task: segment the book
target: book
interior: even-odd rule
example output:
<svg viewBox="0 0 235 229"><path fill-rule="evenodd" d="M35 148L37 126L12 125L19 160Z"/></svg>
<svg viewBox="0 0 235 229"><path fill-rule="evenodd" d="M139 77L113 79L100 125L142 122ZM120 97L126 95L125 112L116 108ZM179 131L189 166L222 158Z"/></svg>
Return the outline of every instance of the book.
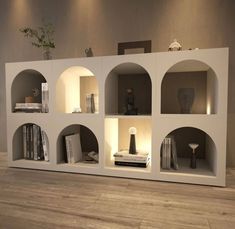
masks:
<svg viewBox="0 0 235 229"><path fill-rule="evenodd" d="M127 162L142 163L148 163L150 160L149 156L146 160L131 159L120 157L116 157L115 160L115 162Z"/></svg>
<svg viewBox="0 0 235 229"><path fill-rule="evenodd" d="M173 169L178 170L179 168L177 158L177 151L175 139L173 135L171 136L170 136L172 144L171 153L172 158L171 162Z"/></svg>
<svg viewBox="0 0 235 229"><path fill-rule="evenodd" d="M38 137L39 133L38 126L34 124L33 125L32 127L33 131L33 143L32 147L33 155L33 159L36 160L41 159L39 158L38 157L38 153L39 155L38 148L39 150L38 145L39 144L41 143L39 142L38 141Z"/></svg>
<svg viewBox="0 0 235 229"><path fill-rule="evenodd" d="M134 160L132 161L139 160L146 161L149 156L149 153L148 152L144 152L135 154L129 154L129 151L125 150L123 150L118 152L117 152L113 155L115 159L117 158L121 158L129 160Z"/></svg>
<svg viewBox="0 0 235 229"><path fill-rule="evenodd" d="M177 154L176 143L173 135L168 135L163 141L161 151L161 168L166 169L171 169L173 166L173 169L177 170L179 168L178 165L177 158Z"/></svg>
<svg viewBox="0 0 235 229"><path fill-rule="evenodd" d="M171 138L166 137L163 141L161 151L161 167L164 169L170 169L171 167Z"/></svg>
<svg viewBox="0 0 235 229"><path fill-rule="evenodd" d="M65 136L65 142L66 146L67 158L68 163L75 163L82 160L82 152L80 138L80 134L78 133L74 134Z"/></svg>
<svg viewBox="0 0 235 229"><path fill-rule="evenodd" d="M27 135L26 134L27 130L27 126L25 125L23 125L22 129L23 127L23 154L25 159L27 159Z"/></svg>
<svg viewBox="0 0 235 229"><path fill-rule="evenodd" d="M44 130L41 129L41 136L42 148L44 159L45 161L49 161L49 143L48 138Z"/></svg>
<svg viewBox="0 0 235 229"><path fill-rule="evenodd" d="M42 105L41 103L16 103L15 108L16 109L38 109L36 108L41 109Z"/></svg>
<svg viewBox="0 0 235 229"><path fill-rule="evenodd" d="M48 83L41 83L41 88L42 104L42 113L48 113L49 111L49 92Z"/></svg>
<svg viewBox="0 0 235 229"><path fill-rule="evenodd" d="M148 165L148 163L144 163L132 162L127 162L119 161L115 161L115 165L126 166L139 167L146 168Z"/></svg>

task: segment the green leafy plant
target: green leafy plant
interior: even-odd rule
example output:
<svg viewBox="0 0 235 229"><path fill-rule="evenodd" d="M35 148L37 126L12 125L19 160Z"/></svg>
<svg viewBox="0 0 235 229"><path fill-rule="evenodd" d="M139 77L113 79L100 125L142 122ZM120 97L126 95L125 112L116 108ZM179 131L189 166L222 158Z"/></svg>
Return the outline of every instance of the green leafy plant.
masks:
<svg viewBox="0 0 235 229"><path fill-rule="evenodd" d="M55 45L53 37L54 31L53 25L50 23L42 23L44 24L36 29L33 29L29 27L24 27L19 29L19 31L23 33L25 37L35 39L31 42L33 46L40 48L46 49L55 48Z"/></svg>

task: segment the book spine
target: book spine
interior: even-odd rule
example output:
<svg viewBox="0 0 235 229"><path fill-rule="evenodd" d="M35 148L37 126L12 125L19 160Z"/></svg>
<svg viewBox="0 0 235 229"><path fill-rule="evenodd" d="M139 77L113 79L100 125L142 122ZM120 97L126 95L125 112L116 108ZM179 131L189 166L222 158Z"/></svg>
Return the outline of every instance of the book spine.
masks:
<svg viewBox="0 0 235 229"><path fill-rule="evenodd" d="M49 152L47 138L46 134L41 128L41 135L42 147L44 159L45 161L49 161Z"/></svg>
<svg viewBox="0 0 235 229"><path fill-rule="evenodd" d="M115 161L115 165L127 166L138 167L146 168L147 166L147 164L145 163L129 162L125 162Z"/></svg>
<svg viewBox="0 0 235 229"><path fill-rule="evenodd" d="M71 163L71 155L72 147L71 142L69 136L66 136L65 139L66 146L67 158L68 163Z"/></svg>
<svg viewBox="0 0 235 229"><path fill-rule="evenodd" d="M38 130L36 125L34 123L32 129L33 127L33 158L34 160L38 160Z"/></svg>
<svg viewBox="0 0 235 229"><path fill-rule="evenodd" d="M148 156L141 156L137 155L133 156L129 155L122 155L114 154L114 157L117 158L122 158L128 160L140 160L144 161L147 160Z"/></svg>
<svg viewBox="0 0 235 229"><path fill-rule="evenodd" d="M30 159L34 159L33 150L33 126L31 125L29 126L30 138L29 142L30 154Z"/></svg>
<svg viewBox="0 0 235 229"><path fill-rule="evenodd" d="M27 130L27 126L25 125L23 125L23 155L25 160L27 157L27 132L26 134Z"/></svg>
<svg viewBox="0 0 235 229"><path fill-rule="evenodd" d="M142 163L147 163L149 160L149 158L148 158L145 160L129 159L123 158L115 158L115 161L120 162L127 162Z"/></svg>

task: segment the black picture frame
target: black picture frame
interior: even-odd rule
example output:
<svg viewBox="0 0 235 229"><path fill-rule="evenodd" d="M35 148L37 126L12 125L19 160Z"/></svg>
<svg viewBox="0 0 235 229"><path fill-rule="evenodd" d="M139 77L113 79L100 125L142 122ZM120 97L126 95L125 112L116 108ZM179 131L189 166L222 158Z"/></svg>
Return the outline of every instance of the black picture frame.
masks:
<svg viewBox="0 0 235 229"><path fill-rule="evenodd" d="M125 50L130 49L136 49L143 48L143 53L151 53L151 40L143 40L145 41L140 41L126 42L122 42L118 43L118 55L123 55L125 54Z"/></svg>

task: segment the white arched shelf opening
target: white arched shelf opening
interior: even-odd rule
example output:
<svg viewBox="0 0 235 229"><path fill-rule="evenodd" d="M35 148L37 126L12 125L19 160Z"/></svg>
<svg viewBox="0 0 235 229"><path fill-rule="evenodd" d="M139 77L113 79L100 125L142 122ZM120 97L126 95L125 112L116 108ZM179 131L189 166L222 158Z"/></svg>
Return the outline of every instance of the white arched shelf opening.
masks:
<svg viewBox="0 0 235 229"><path fill-rule="evenodd" d="M160 149L161 155L161 172L167 172L187 174L193 174L211 176L216 176L217 151L216 146L214 142L210 136L202 130L197 128L191 127L182 127L176 129L172 131L166 136L162 142ZM195 150L193 155L193 150L194 146L196 146Z"/></svg>
<svg viewBox="0 0 235 229"><path fill-rule="evenodd" d="M161 114L217 114L218 94L218 82L217 77L213 69L207 64L197 60L185 60L175 64L167 71L162 80L161 87Z"/></svg>
<svg viewBox="0 0 235 229"><path fill-rule="evenodd" d="M38 125L34 123L25 123L16 129L12 141L13 161L23 159L37 161L47 161L47 163L50 159L49 146L49 142L48 137L45 130L43 129Z"/></svg>
<svg viewBox="0 0 235 229"><path fill-rule="evenodd" d="M152 110L151 106L152 98L152 85L150 76L146 69L138 64L129 62L120 64L113 68L109 73L105 81L105 115L123 115L127 114L132 115L151 115ZM134 99L134 104L128 108L128 95L127 91L132 90L132 98L129 97L132 102Z"/></svg>
<svg viewBox="0 0 235 229"><path fill-rule="evenodd" d="M84 164L88 166L92 164L93 165L98 165L99 161L99 148L98 141L95 135L92 130L87 127L83 125L77 124L73 124L64 128L60 133L57 140L57 163L60 164L79 165Z"/></svg>
<svg viewBox="0 0 235 229"><path fill-rule="evenodd" d="M39 72L35 70L31 69L27 69L20 72L14 79L12 83L11 90L11 96L12 112L41 112L41 107L40 109L42 102L42 83L46 83L47 82L44 76ZM23 106L25 102L35 103L35 104L34 108L36 109L27 109ZM38 108L37 110L35 106Z"/></svg>
<svg viewBox="0 0 235 229"><path fill-rule="evenodd" d="M56 111L63 113L98 113L99 109L98 96L98 83L96 78L94 74L88 69L84 67L80 66L74 66L69 68L62 72L57 82L56 87Z"/></svg>

